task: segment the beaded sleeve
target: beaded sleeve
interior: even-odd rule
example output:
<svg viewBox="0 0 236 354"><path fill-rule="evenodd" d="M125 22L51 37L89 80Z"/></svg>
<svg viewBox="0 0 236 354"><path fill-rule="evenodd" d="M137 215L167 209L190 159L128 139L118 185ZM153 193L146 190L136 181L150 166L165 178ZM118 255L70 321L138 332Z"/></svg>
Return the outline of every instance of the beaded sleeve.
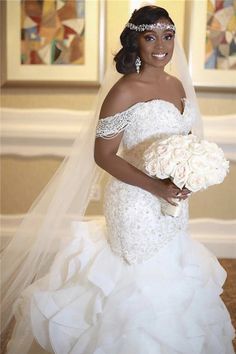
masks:
<svg viewBox="0 0 236 354"><path fill-rule="evenodd" d="M96 137L101 137L105 139L110 139L115 137L121 132L125 130L125 129L133 119L133 106L129 109L120 113L115 114L115 115L100 119L99 119L96 130Z"/></svg>

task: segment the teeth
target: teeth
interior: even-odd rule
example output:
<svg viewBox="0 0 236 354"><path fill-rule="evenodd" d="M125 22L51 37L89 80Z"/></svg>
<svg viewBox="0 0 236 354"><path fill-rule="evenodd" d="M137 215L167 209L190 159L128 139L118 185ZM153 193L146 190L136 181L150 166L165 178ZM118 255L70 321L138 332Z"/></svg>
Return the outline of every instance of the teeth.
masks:
<svg viewBox="0 0 236 354"><path fill-rule="evenodd" d="M154 57L161 58L165 57L167 53L162 53L164 54L153 54Z"/></svg>

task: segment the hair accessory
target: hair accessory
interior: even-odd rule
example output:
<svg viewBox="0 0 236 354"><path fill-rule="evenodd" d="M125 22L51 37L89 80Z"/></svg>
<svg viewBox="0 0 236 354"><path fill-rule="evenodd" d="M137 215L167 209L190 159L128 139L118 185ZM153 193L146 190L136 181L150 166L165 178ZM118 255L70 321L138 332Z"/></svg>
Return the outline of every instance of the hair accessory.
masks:
<svg viewBox="0 0 236 354"><path fill-rule="evenodd" d="M159 29L163 30L164 29L169 29L175 32L176 30L176 29L175 25L171 24L162 23L158 22L153 24L144 24L136 25L130 22L128 22L125 27L129 28L130 30L134 30L140 32L146 31L148 30Z"/></svg>
<svg viewBox="0 0 236 354"><path fill-rule="evenodd" d="M135 61L136 72L139 74L140 73L141 61L140 57L138 55Z"/></svg>

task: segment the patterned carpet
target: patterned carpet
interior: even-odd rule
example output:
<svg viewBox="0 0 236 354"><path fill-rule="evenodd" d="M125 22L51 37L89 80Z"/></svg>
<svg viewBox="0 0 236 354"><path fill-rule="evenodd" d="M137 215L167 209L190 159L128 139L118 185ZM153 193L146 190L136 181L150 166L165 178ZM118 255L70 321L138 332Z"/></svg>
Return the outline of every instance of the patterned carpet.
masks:
<svg viewBox="0 0 236 354"><path fill-rule="evenodd" d="M235 283L236 275L236 259L219 259L220 264L226 269L228 275L226 281L224 285L224 291L222 295L221 296L224 302L227 307L231 317L233 325L236 329L236 281ZM7 343L11 335L14 324L14 320L9 326L3 335L1 339L1 353L4 354L6 353L6 349ZM236 353L236 337L233 342L235 351ZM15 354L19 354L21 353L17 353Z"/></svg>

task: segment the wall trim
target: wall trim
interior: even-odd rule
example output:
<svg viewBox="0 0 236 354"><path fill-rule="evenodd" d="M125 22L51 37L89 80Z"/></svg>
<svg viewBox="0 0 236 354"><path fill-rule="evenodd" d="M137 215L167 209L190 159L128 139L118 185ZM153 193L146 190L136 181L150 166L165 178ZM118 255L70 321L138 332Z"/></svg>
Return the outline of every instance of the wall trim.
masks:
<svg viewBox="0 0 236 354"><path fill-rule="evenodd" d="M88 118L90 111L81 111L62 109L32 109L2 108L0 112L1 114L1 154L14 154L26 156L54 155L62 157L66 156L73 141ZM205 137L208 141L213 141L223 148L227 158L236 162L236 141L235 137L236 123L236 114L229 115L209 116L203 116Z"/></svg>
<svg viewBox="0 0 236 354"><path fill-rule="evenodd" d="M197 219L190 219L189 226L189 230L192 237L198 241L202 243L214 254L219 258L232 258L236 259L236 220L224 220L220 219L201 218ZM0 215L1 229L0 229L1 251L9 243L17 228L24 216L23 214L16 214L14 215ZM99 221L104 223L105 221L104 217L99 215L95 215L86 217L86 220L95 219ZM71 215L70 220L76 220L76 216Z"/></svg>
<svg viewBox="0 0 236 354"><path fill-rule="evenodd" d="M67 155L75 138L88 118L90 111L82 111L59 109L21 109L1 108L1 154L14 154L26 156L57 155L58 156L63 157Z"/></svg>

